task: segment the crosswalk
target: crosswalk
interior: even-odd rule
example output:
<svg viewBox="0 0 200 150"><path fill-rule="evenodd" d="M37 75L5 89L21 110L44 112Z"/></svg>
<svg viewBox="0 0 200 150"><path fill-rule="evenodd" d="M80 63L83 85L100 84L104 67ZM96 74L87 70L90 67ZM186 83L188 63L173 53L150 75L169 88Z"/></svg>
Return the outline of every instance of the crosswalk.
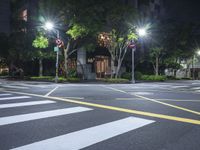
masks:
<svg viewBox="0 0 200 150"><path fill-rule="evenodd" d="M113 120L110 122L101 123L98 125L92 126L67 133L67 131L60 135L55 136L48 138L40 140L35 140L33 143L29 142L22 145L20 144L16 146L11 145L7 146L9 148L7 149L18 150L75 150L82 149L87 147L120 135L134 130L153 123L156 121L152 120L149 120L141 118L131 116L129 117L121 118L117 120ZM12 115L8 116L0 117L0 129L9 126L9 127L21 123L25 124L31 122L31 121L38 122L44 119L48 119L60 117L61 118L66 116L70 116L74 114L84 113L86 112L91 113L96 110L91 108L79 106L72 106L65 108L59 108L48 110L40 110L36 112L29 112ZM7 93L0 93L0 111L5 109L7 111L11 111L11 109L36 106L42 106L50 104L55 106L58 102L52 100L44 99L40 100L36 100L29 96L24 96L14 95ZM4 149L1 142L0 140L0 149ZM77 143L73 141L79 141ZM18 129L14 129L17 131ZM1 139L1 133L0 136Z"/></svg>

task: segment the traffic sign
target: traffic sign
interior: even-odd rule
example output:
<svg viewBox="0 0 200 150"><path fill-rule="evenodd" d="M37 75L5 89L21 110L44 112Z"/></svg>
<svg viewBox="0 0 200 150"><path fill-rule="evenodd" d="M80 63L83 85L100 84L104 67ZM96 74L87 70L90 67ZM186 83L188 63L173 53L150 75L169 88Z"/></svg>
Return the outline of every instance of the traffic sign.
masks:
<svg viewBox="0 0 200 150"><path fill-rule="evenodd" d="M54 52L55 52L59 51L59 47L57 46L55 47L54 48Z"/></svg>

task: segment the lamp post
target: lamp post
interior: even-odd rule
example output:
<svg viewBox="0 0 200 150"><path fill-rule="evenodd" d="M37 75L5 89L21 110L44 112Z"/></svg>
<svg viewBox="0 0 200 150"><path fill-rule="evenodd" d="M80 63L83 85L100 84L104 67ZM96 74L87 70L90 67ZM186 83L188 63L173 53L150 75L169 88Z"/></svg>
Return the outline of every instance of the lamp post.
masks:
<svg viewBox="0 0 200 150"><path fill-rule="evenodd" d="M136 47L136 43L133 41L132 40L129 46L132 50L132 80L131 81L134 85L135 81L135 61L134 63L135 59L135 55ZM144 37L148 34L147 33L145 28L139 28L138 30L137 28L137 33L139 37Z"/></svg>
<svg viewBox="0 0 200 150"><path fill-rule="evenodd" d="M54 28L54 27L53 23L49 22L46 22L45 25L45 29L49 30L53 30L53 29L56 31L56 35L57 41L60 37L59 34L59 30L55 29ZM58 83L58 69L59 55L59 48L57 45L56 58L56 69L55 82Z"/></svg>

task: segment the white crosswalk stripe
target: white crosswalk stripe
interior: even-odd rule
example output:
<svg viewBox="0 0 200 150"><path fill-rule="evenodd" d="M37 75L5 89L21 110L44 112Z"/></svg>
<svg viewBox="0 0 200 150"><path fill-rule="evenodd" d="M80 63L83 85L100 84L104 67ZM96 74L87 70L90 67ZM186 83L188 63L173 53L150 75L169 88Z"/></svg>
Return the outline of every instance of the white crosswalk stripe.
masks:
<svg viewBox="0 0 200 150"><path fill-rule="evenodd" d="M29 89L29 87L20 86L16 85L2 85L2 87L6 88L19 89Z"/></svg>
<svg viewBox="0 0 200 150"><path fill-rule="evenodd" d="M11 94L0 94L0 96L9 96L13 94Z"/></svg>
<svg viewBox="0 0 200 150"><path fill-rule="evenodd" d="M4 97L0 98L0 102L2 100L10 100L19 99L23 99L32 98L29 96L15 96L11 97Z"/></svg>
<svg viewBox="0 0 200 150"><path fill-rule="evenodd" d="M33 101L18 103L4 104L0 104L0 109L5 108L20 107L24 106L28 106L39 105L46 104L57 103L55 101L47 100L43 100L41 101Z"/></svg>
<svg viewBox="0 0 200 150"><path fill-rule="evenodd" d="M1 117L0 120L0 126L3 125L5 125L17 123L28 121L35 120L39 119L52 117L64 115L76 113L87 111L93 110L92 109L84 107L74 107L70 108L61 109L46 111L33 113L18 115L5 117Z"/></svg>
<svg viewBox="0 0 200 150"><path fill-rule="evenodd" d="M31 144L16 148L12 149L13 150L75 150L82 149L84 148L100 142L122 134L152 123L155 121L133 117L129 117L124 119L123 119L104 124L85 129L67 134L59 136L45 140L37 142ZM79 142L74 142L77 141Z"/></svg>

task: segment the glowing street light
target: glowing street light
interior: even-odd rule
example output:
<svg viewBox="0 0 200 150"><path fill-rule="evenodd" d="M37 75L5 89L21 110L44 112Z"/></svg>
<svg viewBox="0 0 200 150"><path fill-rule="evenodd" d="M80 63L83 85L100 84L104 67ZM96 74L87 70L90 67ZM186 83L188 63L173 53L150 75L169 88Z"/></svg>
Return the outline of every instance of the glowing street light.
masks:
<svg viewBox="0 0 200 150"><path fill-rule="evenodd" d="M135 71L134 56L135 58L134 54L136 50L136 46L135 43L132 43L132 45L134 46L128 45L131 46L132 50L132 83L135 83L135 74L134 69ZM142 38L143 37L147 36L147 32L146 28L139 28L135 31L137 31L138 36Z"/></svg>
<svg viewBox="0 0 200 150"><path fill-rule="evenodd" d="M54 28L54 24L53 23L48 21L49 22L46 22L44 27L46 28L44 29L51 30Z"/></svg>
<svg viewBox="0 0 200 150"><path fill-rule="evenodd" d="M48 30L55 30L56 31L57 39L58 41L59 39L59 30L58 30L54 28L54 24L52 22L48 21L47 21L44 26L45 29ZM58 83L58 69L59 55L59 48L57 48L56 55L56 71L55 82Z"/></svg>
<svg viewBox="0 0 200 150"><path fill-rule="evenodd" d="M139 36L142 37L146 36L147 34L147 32L145 28L139 28L137 31Z"/></svg>

